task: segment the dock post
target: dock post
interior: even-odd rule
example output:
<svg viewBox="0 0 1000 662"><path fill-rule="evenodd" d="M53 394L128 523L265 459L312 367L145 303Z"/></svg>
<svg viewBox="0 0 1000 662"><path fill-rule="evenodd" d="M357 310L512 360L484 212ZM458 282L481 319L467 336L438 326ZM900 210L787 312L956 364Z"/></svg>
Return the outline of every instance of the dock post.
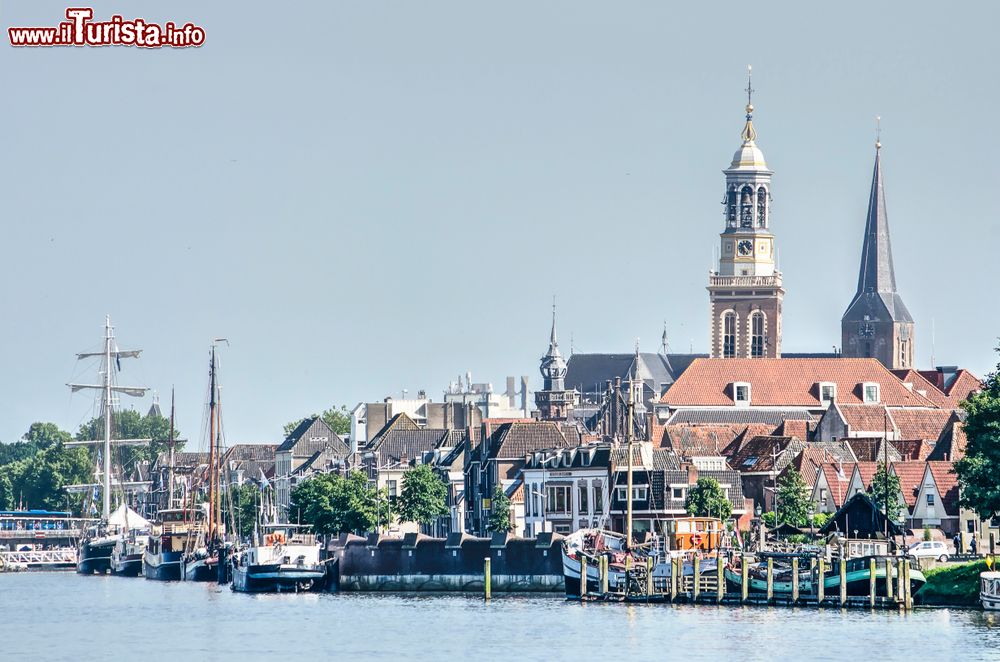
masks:
<svg viewBox="0 0 1000 662"><path fill-rule="evenodd" d="M606 556L602 556L600 559L600 567L599 571L600 579L600 590L602 597L607 595L609 586L608 569L608 560Z"/></svg>
<svg viewBox="0 0 1000 662"><path fill-rule="evenodd" d="M891 558L887 557L885 559L885 585L886 599L891 602L894 598L893 585L893 571Z"/></svg>
<svg viewBox="0 0 1000 662"><path fill-rule="evenodd" d="M693 579L692 600L697 603L700 591L700 581L701 577L700 566L700 559L696 551L693 561Z"/></svg>
<svg viewBox="0 0 1000 662"><path fill-rule="evenodd" d="M818 604L821 606L825 598L825 561L821 557L818 561L818 566L816 586L817 588L817 596Z"/></svg>
<svg viewBox="0 0 1000 662"><path fill-rule="evenodd" d="M491 599L491 560L488 556L484 561L484 594L487 601Z"/></svg>
<svg viewBox="0 0 1000 662"><path fill-rule="evenodd" d="M588 585L587 558L581 554L580 557L580 590L579 592L581 599L586 598Z"/></svg>
<svg viewBox="0 0 1000 662"><path fill-rule="evenodd" d="M797 603L799 599L799 557L793 557L792 562L792 600L793 604Z"/></svg>
<svg viewBox="0 0 1000 662"><path fill-rule="evenodd" d="M670 596L671 602L675 601L678 593L678 583L677 562L677 558L670 558Z"/></svg>
<svg viewBox="0 0 1000 662"><path fill-rule="evenodd" d="M653 571L654 569L654 562L653 557L647 557L646 570L646 596L647 602L654 591Z"/></svg>
<svg viewBox="0 0 1000 662"><path fill-rule="evenodd" d="M745 604L748 600L749 584L749 568L746 556L744 554L741 558L741 602Z"/></svg>
<svg viewBox="0 0 1000 662"><path fill-rule="evenodd" d="M872 557L869 561L869 603L871 608L874 608L876 603L877 584L876 573L877 573L876 566L876 560Z"/></svg>
<svg viewBox="0 0 1000 662"><path fill-rule="evenodd" d="M625 584L623 588L623 594L626 598L629 594L631 589L631 576L632 560L630 555L626 555L624 563L624 572Z"/></svg>
<svg viewBox="0 0 1000 662"><path fill-rule="evenodd" d="M717 555L717 594L716 599L717 603L721 604L725 596L726 587L724 573L724 567L721 551Z"/></svg>
<svg viewBox="0 0 1000 662"><path fill-rule="evenodd" d="M840 604L842 607L846 605L847 601L847 564L845 559L841 558L839 562L839 584Z"/></svg>
<svg viewBox="0 0 1000 662"><path fill-rule="evenodd" d="M906 610L912 609L912 600L910 578L910 568L908 560L904 557L902 560L902 588L904 599L903 603Z"/></svg>
<svg viewBox="0 0 1000 662"><path fill-rule="evenodd" d="M770 605L773 599L773 558L768 556L766 574L767 590L767 601Z"/></svg>
<svg viewBox="0 0 1000 662"><path fill-rule="evenodd" d="M810 567L809 569L810 577L813 577L815 574L817 561L816 557L810 557ZM813 586L813 592L815 595L815 586Z"/></svg>
<svg viewBox="0 0 1000 662"><path fill-rule="evenodd" d="M903 573L906 572L903 568L903 559L896 559L896 598L904 609L906 609L906 583L903 577Z"/></svg>

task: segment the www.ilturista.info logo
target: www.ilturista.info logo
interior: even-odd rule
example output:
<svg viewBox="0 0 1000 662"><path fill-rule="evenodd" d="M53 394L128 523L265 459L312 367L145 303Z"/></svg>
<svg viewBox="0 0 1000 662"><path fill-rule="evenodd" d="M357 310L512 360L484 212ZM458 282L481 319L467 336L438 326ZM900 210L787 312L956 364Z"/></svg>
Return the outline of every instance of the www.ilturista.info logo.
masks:
<svg viewBox="0 0 1000 662"><path fill-rule="evenodd" d="M133 46L147 48L175 48L198 47L204 44L206 36L203 28L189 22L181 27L170 21L162 25L145 21L142 17L126 21L121 15L113 15L109 21L92 21L94 13L92 8L86 7L67 8L65 13L67 20L54 27L9 27L8 32L11 45L17 47L91 46Z"/></svg>

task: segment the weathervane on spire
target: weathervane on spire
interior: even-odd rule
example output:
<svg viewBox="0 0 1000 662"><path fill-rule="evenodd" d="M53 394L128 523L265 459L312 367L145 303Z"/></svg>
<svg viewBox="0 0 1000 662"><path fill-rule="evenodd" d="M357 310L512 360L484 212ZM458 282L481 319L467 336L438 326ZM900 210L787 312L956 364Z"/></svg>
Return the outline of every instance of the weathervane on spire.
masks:
<svg viewBox="0 0 1000 662"><path fill-rule="evenodd" d="M748 84L746 90L748 96L748 100L746 108L747 115L746 118L748 121L752 119L752 113L753 109L752 102L752 96L753 92L752 83L752 65L748 64L747 66L748 78Z"/></svg>
<svg viewBox="0 0 1000 662"><path fill-rule="evenodd" d="M880 137L881 132L880 121L881 120L880 116L876 116L876 141L875 145L877 150L880 150L881 146Z"/></svg>

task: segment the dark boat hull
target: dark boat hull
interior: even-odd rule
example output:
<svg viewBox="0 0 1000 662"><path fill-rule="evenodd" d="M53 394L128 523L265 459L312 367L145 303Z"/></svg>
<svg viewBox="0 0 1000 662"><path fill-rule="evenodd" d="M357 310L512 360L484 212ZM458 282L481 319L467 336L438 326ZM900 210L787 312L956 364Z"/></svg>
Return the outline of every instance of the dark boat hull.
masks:
<svg viewBox="0 0 1000 662"><path fill-rule="evenodd" d="M142 555L137 554L128 556L123 559L119 559L112 568L112 573L118 576L133 577L138 577L143 572L143 560Z"/></svg>
<svg viewBox="0 0 1000 662"><path fill-rule="evenodd" d="M80 544L78 555L77 572L81 574L108 574L111 570L111 558L115 544L115 540L96 542L85 540Z"/></svg>
<svg viewBox="0 0 1000 662"><path fill-rule="evenodd" d="M143 560L143 573L146 579L161 581L179 581L181 578L181 562L180 553L164 554L163 556L146 554Z"/></svg>
<svg viewBox="0 0 1000 662"><path fill-rule="evenodd" d="M185 562L183 572L183 578L185 581L206 582L218 581L217 563L210 563L208 559L197 559L191 561Z"/></svg>
<svg viewBox="0 0 1000 662"><path fill-rule="evenodd" d="M251 593L268 592L296 592L317 591L324 590L326 579L326 566L309 566L302 568L283 568L279 565L252 565L247 567L239 566L232 567L232 587L234 591Z"/></svg>

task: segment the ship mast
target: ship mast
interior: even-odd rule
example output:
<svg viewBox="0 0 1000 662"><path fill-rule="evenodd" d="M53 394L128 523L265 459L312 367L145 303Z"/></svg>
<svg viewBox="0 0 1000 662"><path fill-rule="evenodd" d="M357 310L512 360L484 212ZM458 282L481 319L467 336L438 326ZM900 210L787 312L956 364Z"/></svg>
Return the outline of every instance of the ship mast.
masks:
<svg viewBox="0 0 1000 662"><path fill-rule="evenodd" d="M215 423L216 393L216 373L215 344L213 343L211 350L210 377L209 418L209 440L210 450L209 473L209 509L208 513L209 531L209 540L215 537L216 488L216 456Z"/></svg>
<svg viewBox="0 0 1000 662"><path fill-rule="evenodd" d="M169 458L168 481L168 494L167 509L173 508L174 498L174 480L175 458L175 430L174 426L175 422L175 404L174 389L172 386L171 393L170 426L169 437Z"/></svg>
<svg viewBox="0 0 1000 662"><path fill-rule="evenodd" d="M633 423L634 399L634 382L630 374L629 385L629 392L627 426L625 434L626 444L626 450L628 458L627 489L626 541L626 549L630 550L632 546L633 508L633 453L632 449L633 435Z"/></svg>

